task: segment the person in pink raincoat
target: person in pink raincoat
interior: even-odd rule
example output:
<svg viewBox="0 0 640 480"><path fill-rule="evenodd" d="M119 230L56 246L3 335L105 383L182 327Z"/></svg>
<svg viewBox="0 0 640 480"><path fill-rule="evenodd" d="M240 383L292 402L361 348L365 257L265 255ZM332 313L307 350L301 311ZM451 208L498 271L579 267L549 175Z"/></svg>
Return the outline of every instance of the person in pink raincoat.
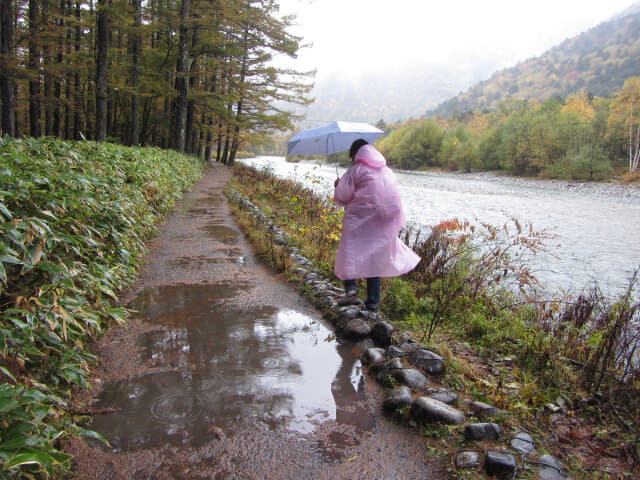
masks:
<svg viewBox="0 0 640 480"><path fill-rule="evenodd" d="M342 177L335 182L334 200L338 206L344 207L344 213L341 238L336 256L334 271L337 277L344 282L346 297L353 297L357 294L356 279L367 278L367 297L365 304L369 310L377 310L380 299L380 278L399 276L412 270L420 262L420 257L401 241L398 235L405 223L405 219L396 179L392 171L387 166L383 155L363 139L358 139L351 146L349 154L353 164Z"/></svg>

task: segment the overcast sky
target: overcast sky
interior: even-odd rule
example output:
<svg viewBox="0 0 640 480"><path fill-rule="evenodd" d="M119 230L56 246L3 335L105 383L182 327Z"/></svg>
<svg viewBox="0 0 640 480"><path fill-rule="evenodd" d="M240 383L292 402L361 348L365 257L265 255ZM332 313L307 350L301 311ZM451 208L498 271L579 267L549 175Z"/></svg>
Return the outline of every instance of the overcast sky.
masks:
<svg viewBox="0 0 640 480"><path fill-rule="evenodd" d="M434 0L280 0L281 13L295 13L297 17L296 26L292 31L314 45L301 53L296 65L298 69L318 68L317 80L334 73L377 71L408 63L501 61L501 67L508 67L528 58L539 55L563 40L574 36L606 20L633 4L636 0Z"/></svg>

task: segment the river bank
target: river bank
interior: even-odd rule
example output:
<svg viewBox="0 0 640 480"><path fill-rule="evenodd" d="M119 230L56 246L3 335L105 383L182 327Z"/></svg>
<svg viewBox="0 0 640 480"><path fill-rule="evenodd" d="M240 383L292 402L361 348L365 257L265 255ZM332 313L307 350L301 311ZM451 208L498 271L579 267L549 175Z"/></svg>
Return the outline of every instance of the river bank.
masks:
<svg viewBox="0 0 640 480"><path fill-rule="evenodd" d="M499 295L478 296L465 303L464 299L474 293L463 288L475 284L475 266L468 270L443 271L436 277L435 291L422 283L423 274L383 283L382 312L393 316L396 328L410 330L415 337L424 339L424 327L429 325L436 302L450 302L447 318L442 318L427 346L447 361L445 386L476 399L489 402L508 413L506 424L511 428L524 428L535 433L536 439L544 443L542 451L562 452L561 458L577 478L600 478L604 474L616 478L634 478L633 469L638 467L638 444L634 438L633 381L626 388L607 375L619 393L594 393L593 386L582 388L587 384L591 361L603 358L596 346L587 347L587 341L608 341L607 328L599 332L588 329L554 329L554 319L562 318L565 326L579 320L574 314L587 310L567 308L565 312L559 304L514 304L507 307ZM324 253L336 251L331 228L335 220L320 199L312 199L296 184L249 172L239 171L237 185L267 213L267 218L280 226L300 249L302 255L312 259L323 275L331 276L331 264ZM256 232L250 236L276 267L291 271L282 260L275 228L272 233ZM440 440L450 455L456 444L456 430L433 428L424 433ZM621 416L614 404L633 408ZM440 297L436 299L425 294L425 288ZM431 265L430 257L423 256L423 264ZM454 288L449 299L445 296L449 286ZM594 457L594 452L609 453ZM459 275L465 275L462 281L456 281Z"/></svg>
<svg viewBox="0 0 640 480"><path fill-rule="evenodd" d="M556 238L548 243L548 254L541 254L530 266L542 283L541 296L547 298L564 293L576 295L596 281L602 290L614 296L626 288L633 272L640 263L640 245L632 239L640 237L640 188L611 184L580 183L552 180L539 180L486 173L459 173L396 171L408 222L425 232L442 221L454 218L475 223L486 223L500 227L515 217L522 225L553 234ZM332 195L336 169L334 164L319 164L312 162L287 163L283 157L256 157L241 161L256 168L271 171L279 177L294 180L324 197ZM346 170L339 167L339 176Z"/></svg>

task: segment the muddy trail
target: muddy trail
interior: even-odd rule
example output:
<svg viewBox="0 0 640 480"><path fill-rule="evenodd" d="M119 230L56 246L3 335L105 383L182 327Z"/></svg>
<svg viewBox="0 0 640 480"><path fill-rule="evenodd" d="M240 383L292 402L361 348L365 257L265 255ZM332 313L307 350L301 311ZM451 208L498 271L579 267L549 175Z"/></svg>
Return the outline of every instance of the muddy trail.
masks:
<svg viewBox="0 0 640 480"><path fill-rule="evenodd" d="M358 345L339 342L316 309L291 285L277 278L259 263L234 220L222 191L231 174L227 168L215 164L205 172L203 179L179 202L149 249L149 253L138 280L120 301L136 311L125 328L111 328L94 347L100 363L91 376L92 389L84 394L93 414L91 427L109 439L110 446L74 439L65 446L74 456L75 478L104 479L430 479L444 478L443 466L429 454L425 438L416 430L395 423L382 415L383 390L363 372Z"/></svg>

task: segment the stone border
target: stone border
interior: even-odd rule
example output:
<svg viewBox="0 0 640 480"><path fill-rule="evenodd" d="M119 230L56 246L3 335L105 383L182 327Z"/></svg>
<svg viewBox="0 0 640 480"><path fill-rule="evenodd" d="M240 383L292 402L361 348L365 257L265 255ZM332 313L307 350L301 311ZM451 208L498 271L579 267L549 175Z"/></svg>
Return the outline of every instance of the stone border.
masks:
<svg viewBox="0 0 640 480"><path fill-rule="evenodd" d="M294 272L307 288L302 293L310 297L314 304L334 327L337 335L343 339L357 342L364 351L361 360L378 382L389 389L384 399L383 410L389 414L407 412L413 421L422 425L438 424L453 425L464 425L464 436L467 441L478 442L503 440L502 428L498 424L490 422L476 423L467 423L468 417L473 416L479 419L488 420L499 415L500 411L494 407L478 401L467 402L461 405L457 394L434 383L434 379L443 374L445 370L444 358L430 351L411 338L404 338L395 332L395 328L379 313L366 310L361 299L344 297L344 289L335 285L316 270L312 262L301 254L298 248L292 245L292 239L252 202L234 189L229 188L230 200L249 212L257 227L269 233L274 243L285 249L296 266ZM533 461L525 459L530 454L537 455L534 438L526 432L517 432L512 435L510 445L513 451L480 450L485 451L483 460L477 450L463 450L456 455L454 463L457 472L477 471L482 467L487 474L503 480L515 479L519 470L538 466L538 477L543 480L565 480L569 478L558 459L550 455L544 455ZM517 459L515 451L521 458Z"/></svg>

